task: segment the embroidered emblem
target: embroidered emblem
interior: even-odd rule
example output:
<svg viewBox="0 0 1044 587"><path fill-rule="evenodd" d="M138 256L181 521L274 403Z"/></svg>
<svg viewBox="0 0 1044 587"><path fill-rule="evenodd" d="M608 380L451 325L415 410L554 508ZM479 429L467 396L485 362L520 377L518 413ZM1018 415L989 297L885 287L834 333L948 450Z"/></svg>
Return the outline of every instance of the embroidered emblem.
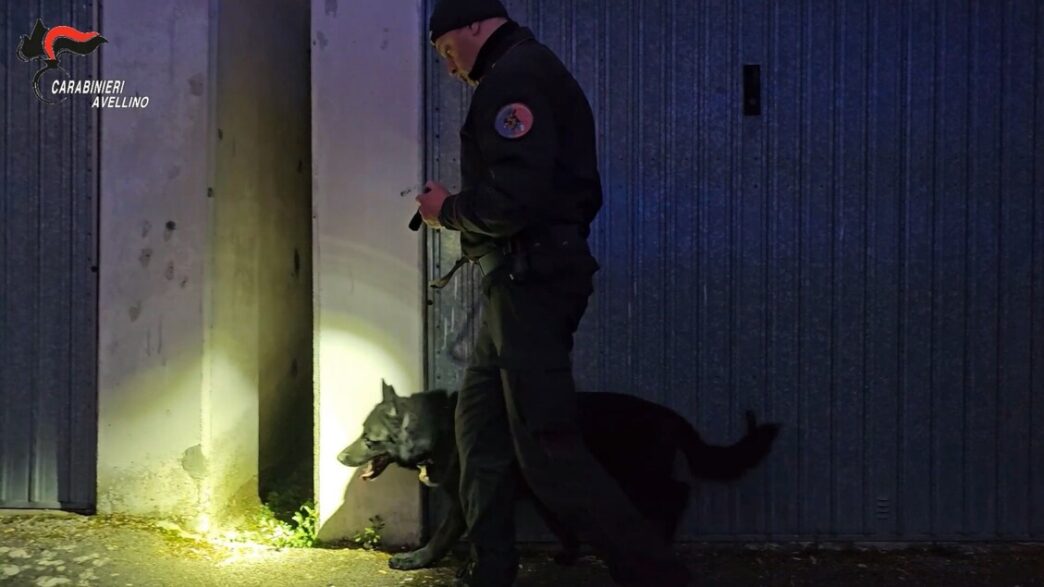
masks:
<svg viewBox="0 0 1044 587"><path fill-rule="evenodd" d="M533 122L533 115L530 109L524 103L513 103L505 106L498 111L495 120L496 131L504 138L515 139L519 138L527 134L531 130Z"/></svg>

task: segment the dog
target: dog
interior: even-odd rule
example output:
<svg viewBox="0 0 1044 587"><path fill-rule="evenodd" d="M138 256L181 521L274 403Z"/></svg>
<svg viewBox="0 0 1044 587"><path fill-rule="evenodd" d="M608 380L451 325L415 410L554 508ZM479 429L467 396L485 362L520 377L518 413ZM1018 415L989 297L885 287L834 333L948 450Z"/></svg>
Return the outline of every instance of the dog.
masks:
<svg viewBox="0 0 1044 587"><path fill-rule="evenodd" d="M731 446L708 446L685 418L666 407L630 395L604 392L581 392L577 394L579 425L582 436L592 455L619 484L639 512L647 518L667 541L672 541L689 499L689 485L674 478L676 454L684 455L693 478L726 481L736 480L767 457L781 426L775 423L757 424L753 412L746 412L747 431L744 437ZM415 551L393 555L389 561L390 568L407 570L427 567L445 557L467 528L458 492L460 471L455 439L454 413L457 395L441 390L425 391L403 398L382 380L383 399L364 420L362 435L339 454L337 460L348 467L366 466L360 477L366 482L376 478L391 464L417 470L420 482L436 489L449 499L450 511L426 544ZM579 555L580 539L535 498L531 502L563 548L554 558L559 564L570 565ZM532 495L519 474L519 496Z"/></svg>

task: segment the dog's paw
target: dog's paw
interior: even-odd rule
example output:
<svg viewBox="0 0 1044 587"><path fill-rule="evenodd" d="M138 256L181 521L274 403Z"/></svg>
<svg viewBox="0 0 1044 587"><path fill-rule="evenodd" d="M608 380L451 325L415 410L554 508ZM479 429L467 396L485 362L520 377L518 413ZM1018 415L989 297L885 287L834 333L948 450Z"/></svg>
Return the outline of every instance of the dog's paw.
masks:
<svg viewBox="0 0 1044 587"><path fill-rule="evenodd" d="M423 568L428 566L433 562L429 554L422 549L415 551L393 555L389 560L389 567L398 570L411 570Z"/></svg>

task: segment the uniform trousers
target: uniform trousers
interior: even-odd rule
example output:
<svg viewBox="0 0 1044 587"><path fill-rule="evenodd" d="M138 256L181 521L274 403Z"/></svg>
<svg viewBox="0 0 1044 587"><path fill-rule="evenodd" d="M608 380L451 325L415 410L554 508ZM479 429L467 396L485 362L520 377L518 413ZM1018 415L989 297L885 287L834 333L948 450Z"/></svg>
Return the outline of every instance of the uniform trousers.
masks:
<svg viewBox="0 0 1044 587"><path fill-rule="evenodd" d="M588 254L565 256L531 256L531 272L523 283L514 282L503 267L483 277L482 288L486 300L473 353L456 404L455 425L461 470L459 493L466 519L473 563L473 584L485 587L511 586L517 573L518 557L515 545L514 499L518 473L522 475L537 501L594 548L619 585L667 586L688 584L688 572L667 543L641 514L585 446L577 421L577 401L570 357L575 332L586 309L598 263Z"/></svg>

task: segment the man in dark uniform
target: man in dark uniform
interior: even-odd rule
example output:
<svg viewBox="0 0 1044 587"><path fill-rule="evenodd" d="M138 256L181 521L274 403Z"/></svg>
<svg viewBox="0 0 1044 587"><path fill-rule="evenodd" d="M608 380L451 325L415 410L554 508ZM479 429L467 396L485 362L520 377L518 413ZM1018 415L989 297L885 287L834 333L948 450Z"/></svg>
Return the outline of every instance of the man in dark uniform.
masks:
<svg viewBox="0 0 1044 587"><path fill-rule="evenodd" d="M580 536L592 543L619 584L663 587L687 584L689 572L589 453L579 433L570 355L576 330L592 293L592 276L600 268L587 247L588 228L602 204L592 112L580 86L556 56L533 38L531 31L510 20L498 0L440 0L429 21L430 38L450 73L476 88L461 132L461 192L451 195L437 182L429 181L418 201L420 215L428 226L460 231L462 253L481 267L486 307L457 403L456 428L461 470L460 493L472 546L472 562L457 584L491 587L512 584L517 573L512 476L514 460L537 498Z"/></svg>

